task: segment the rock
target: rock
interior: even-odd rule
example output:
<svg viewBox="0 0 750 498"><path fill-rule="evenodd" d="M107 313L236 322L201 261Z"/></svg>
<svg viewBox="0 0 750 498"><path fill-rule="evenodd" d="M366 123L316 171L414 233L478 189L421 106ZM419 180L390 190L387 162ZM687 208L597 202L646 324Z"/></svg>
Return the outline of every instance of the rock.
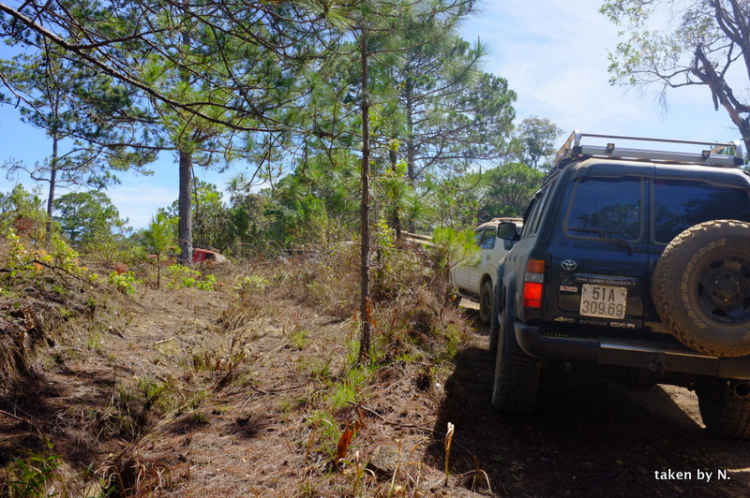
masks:
<svg viewBox="0 0 750 498"><path fill-rule="evenodd" d="M88 483L87 483L83 491L81 496L84 498L96 498L100 497L104 495L104 491L102 487L99 482L93 481Z"/></svg>
<svg viewBox="0 0 750 498"><path fill-rule="evenodd" d="M397 466L414 465L420 461L421 454L418 450L419 442L412 440L407 440L402 442L400 449L398 443L394 444L385 444L377 446L373 451L368 464L373 470L386 474L391 474L395 471Z"/></svg>

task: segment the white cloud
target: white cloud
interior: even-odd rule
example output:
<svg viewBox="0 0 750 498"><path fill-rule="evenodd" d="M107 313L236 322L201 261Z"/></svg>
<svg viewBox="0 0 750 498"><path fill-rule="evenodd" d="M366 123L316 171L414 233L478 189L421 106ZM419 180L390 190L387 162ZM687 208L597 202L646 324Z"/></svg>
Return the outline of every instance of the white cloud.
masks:
<svg viewBox="0 0 750 498"><path fill-rule="evenodd" d="M659 85L641 90L609 85L608 50L614 50L619 40L617 27L598 11L602 0L539 0L521 2L488 1L479 14L463 24L462 34L469 40L478 37L490 46L491 54L486 61L484 70L506 78L518 97L515 107L519 121L532 115L548 118L568 133L574 129L592 133L669 138L730 141L739 137L724 112L715 112L706 89L697 87L668 91L669 108L665 111L658 102Z"/></svg>

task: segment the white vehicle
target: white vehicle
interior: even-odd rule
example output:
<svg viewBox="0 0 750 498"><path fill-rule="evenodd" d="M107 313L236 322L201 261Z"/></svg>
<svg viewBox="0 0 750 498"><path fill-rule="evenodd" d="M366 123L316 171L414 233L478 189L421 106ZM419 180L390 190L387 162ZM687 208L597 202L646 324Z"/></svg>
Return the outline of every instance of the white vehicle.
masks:
<svg viewBox="0 0 750 498"><path fill-rule="evenodd" d="M498 273L498 267L517 239L522 227L522 218L496 218L488 222L481 224L476 230L476 241L480 248L480 255L476 264L459 264L453 267L450 272L450 283L469 298L478 299L480 305L479 316L482 323L489 324L491 317L492 295Z"/></svg>

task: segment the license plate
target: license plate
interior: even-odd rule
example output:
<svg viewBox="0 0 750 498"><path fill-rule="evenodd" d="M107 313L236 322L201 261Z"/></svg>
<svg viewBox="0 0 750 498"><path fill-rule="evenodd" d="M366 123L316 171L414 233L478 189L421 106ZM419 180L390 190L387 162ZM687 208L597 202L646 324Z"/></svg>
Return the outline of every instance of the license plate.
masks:
<svg viewBox="0 0 750 498"><path fill-rule="evenodd" d="M582 288L580 310L581 315L586 316L621 319L624 318L626 309L627 289L623 287L601 285L583 284Z"/></svg>

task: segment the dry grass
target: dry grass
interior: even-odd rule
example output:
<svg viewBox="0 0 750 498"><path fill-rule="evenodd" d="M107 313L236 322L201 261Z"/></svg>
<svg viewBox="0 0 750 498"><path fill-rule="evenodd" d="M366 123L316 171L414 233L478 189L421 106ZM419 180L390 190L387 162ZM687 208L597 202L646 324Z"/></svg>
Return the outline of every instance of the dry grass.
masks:
<svg viewBox="0 0 750 498"><path fill-rule="evenodd" d="M36 342L35 353L10 370L24 380L33 371L52 392L32 392L4 377L0 408L6 413L24 413L21 421L0 417L10 428L9 436L0 442L0 453L21 459L30 424L51 441L62 460L77 470L65 479L69 489L116 496L340 496L427 496L442 472L424 463L424 456L431 443L436 421L434 410L451 367L450 360L469 329L463 317L443 299L442 283L433 280L424 257L413 252L391 250L373 271L374 337L372 363L361 366L354 364L358 347L358 247L341 245L313 259L293 259L241 267L231 265L211 269L218 279L215 293L187 289L156 291L143 284L133 298L102 288L91 288L86 296L50 305L41 320L39 338L56 329L54 343ZM406 459L393 470L376 469L369 462L375 448L409 441ZM28 321L16 320L9 304L0 308L0 340L13 342ZM138 268L138 278L149 282L151 268ZM0 460L7 473L15 460ZM7 366L13 357L12 346L3 359ZM15 496L5 487L0 496ZM78 310L66 316L62 309Z"/></svg>
<svg viewBox="0 0 750 498"><path fill-rule="evenodd" d="M465 317L446 298L446 283L434 277L425 255L381 246L373 261L373 353L369 364L355 365L358 348L358 247L343 245L313 258L207 268L217 276L216 291L152 289L154 267L135 267L136 277L144 281L130 297L105 284L90 286L46 268L31 282L1 280L0 316L0 497L32 496L327 497L466 497L500 492L504 496L604 496L745 496L750 481L742 471L722 482L682 482L654 481L652 470L664 468L748 469L747 444L707 438L696 424L698 408L693 396L692 420L674 405L685 393L659 391L642 401L603 382L571 382L556 378L540 398L541 409L533 416L518 421L492 416L489 409L493 367L486 353L486 337L471 332ZM447 422L456 424L449 453L446 449ZM0 265L7 256L0 246Z"/></svg>

